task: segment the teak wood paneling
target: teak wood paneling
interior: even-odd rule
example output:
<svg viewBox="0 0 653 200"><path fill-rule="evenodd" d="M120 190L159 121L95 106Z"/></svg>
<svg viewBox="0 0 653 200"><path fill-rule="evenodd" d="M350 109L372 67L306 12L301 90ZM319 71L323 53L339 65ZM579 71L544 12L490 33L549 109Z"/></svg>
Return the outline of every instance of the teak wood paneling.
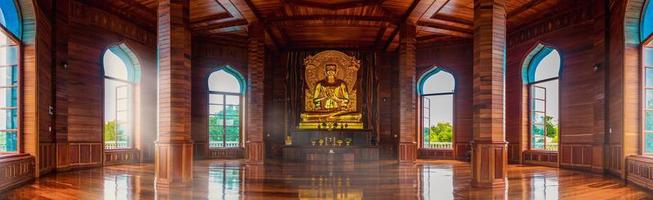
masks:
<svg viewBox="0 0 653 200"><path fill-rule="evenodd" d="M3 193L9 189L17 187L30 181L34 179L35 175L35 162L34 157L26 154L18 154L14 155L0 155L0 193Z"/></svg>
<svg viewBox="0 0 653 200"><path fill-rule="evenodd" d="M561 59L561 70L559 86L559 114L560 134L559 161L561 167L579 168L598 172L602 172L604 163L605 113L606 58L605 51L605 25L604 20L596 20L604 17L603 3L578 5L559 13L559 15L541 19L531 24L526 28L513 31L509 33L506 79L506 106L506 133L510 148L510 161L514 163L525 162L532 159L532 152L523 153L529 149L528 106L528 88L522 79L526 55L538 44L544 45L555 49L559 52ZM531 156L528 160L525 155Z"/></svg>
<svg viewBox="0 0 653 200"><path fill-rule="evenodd" d="M223 158L243 158L242 148L240 152L216 150L209 149L208 126L208 81L208 76L213 72L225 67L229 67L239 72L244 78L248 74L247 69L247 48L228 44L224 44L216 42L207 42L205 38L194 38L192 46L192 84L192 94L191 129L196 159L211 158L222 158L221 156L227 156ZM244 129L240 130L244 133Z"/></svg>
<svg viewBox="0 0 653 200"><path fill-rule="evenodd" d="M454 120L453 124L454 155L456 160L468 160L470 156L470 143L473 137L472 122L472 117L473 111L471 106L472 102L472 51L473 49L471 40L454 40L456 41L428 44L423 44L418 46L417 51L417 79L421 78L427 71L437 67L443 68L454 76L455 80L454 108L453 111ZM419 106L417 119L421 122L421 104L417 104Z"/></svg>
<svg viewBox="0 0 653 200"><path fill-rule="evenodd" d="M399 126L399 150L399 161L403 163L411 163L415 161L417 157L417 138L416 95L416 37L416 28L414 25L404 24L401 28L399 35L400 37L398 65L398 76L399 112Z"/></svg>

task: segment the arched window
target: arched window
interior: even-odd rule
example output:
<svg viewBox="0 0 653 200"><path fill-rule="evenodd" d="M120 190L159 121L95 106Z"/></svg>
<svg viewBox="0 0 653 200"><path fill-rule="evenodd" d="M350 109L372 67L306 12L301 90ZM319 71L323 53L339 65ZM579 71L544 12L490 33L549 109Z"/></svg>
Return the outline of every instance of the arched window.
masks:
<svg viewBox="0 0 653 200"><path fill-rule="evenodd" d="M20 16L15 1L2 1L0 4L0 153L11 152L19 152L19 135L18 130L19 118L18 114L19 102L19 60L21 27Z"/></svg>
<svg viewBox="0 0 653 200"><path fill-rule="evenodd" d="M559 77L561 66L561 59L557 50L539 44L529 55L525 63L524 80L528 84L529 92L529 112L531 116L529 120L530 128L530 149L535 150L558 151L559 125Z"/></svg>
<svg viewBox="0 0 653 200"><path fill-rule="evenodd" d="M643 131L644 129L643 140L644 144L643 153L648 154L653 154L653 3L648 1L643 12L641 28L641 36L644 42L642 44L643 68L643 93L642 91L644 104L643 106L643 119L644 123Z"/></svg>
<svg viewBox="0 0 653 200"><path fill-rule="evenodd" d="M140 74L140 67L134 54L123 44L111 48L106 51L103 56L104 74L104 139L105 149L127 149L132 148L133 144L134 124L135 121L134 116L134 88L138 81Z"/></svg>
<svg viewBox="0 0 653 200"><path fill-rule="evenodd" d="M229 67L225 67L210 74L208 78L208 122L209 148L235 148L241 146L240 142L241 136L242 102L245 85L243 77L236 71Z"/></svg>
<svg viewBox="0 0 653 200"><path fill-rule="evenodd" d="M438 67L431 70L426 73L420 78L418 86L418 92L421 98L422 120L421 118L422 128L422 148L447 149L452 149L453 129L453 113L454 103L455 81L453 75Z"/></svg>

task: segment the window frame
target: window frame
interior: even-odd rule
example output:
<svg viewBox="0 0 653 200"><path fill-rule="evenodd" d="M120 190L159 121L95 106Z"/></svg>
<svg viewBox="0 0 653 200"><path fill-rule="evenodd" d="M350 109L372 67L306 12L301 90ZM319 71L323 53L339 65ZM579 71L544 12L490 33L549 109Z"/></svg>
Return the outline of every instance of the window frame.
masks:
<svg viewBox="0 0 653 200"><path fill-rule="evenodd" d="M420 149L435 150L455 150L456 125L456 89L457 91L456 82L456 78L454 74L448 70L447 70L442 67L434 67L433 69L426 71L418 81L419 112L418 139L419 143L418 146ZM451 148L430 148L424 147L424 108L424 98L432 96L445 96L447 95L451 95L452 101L452 113L451 111L452 119L452 136L451 141L452 145ZM454 84L454 89L450 92L426 93L423 93L424 83L433 76L442 72L450 74L453 78ZM429 108L430 110L434 109L432 103Z"/></svg>
<svg viewBox="0 0 653 200"><path fill-rule="evenodd" d="M127 148L106 148L106 139L104 136L104 127L102 129L102 140L103 148L105 152L110 151L115 151L134 150L136 147L135 143L136 129L135 110L135 103L136 89L137 83L132 81L128 80L130 76L129 73L130 73L129 69L126 69L128 74L127 79L123 79L114 77L107 75L106 70L106 66L104 62L102 62L103 75L103 117L102 121L103 127L105 123L104 115L107 111L104 107L106 104L106 97L104 94L106 91L106 80L116 81L127 84L129 87L128 96L129 94L129 116L133 119L129 128L131 129ZM125 62L125 67L127 68L131 67L135 67L133 61L126 62L123 58L116 54L122 62ZM106 49L102 55L102 60L106 54L106 53L110 52L112 48L119 48L120 44ZM117 106L116 104L116 108L110 112L114 112L117 118ZM114 100L117 104L117 100L115 98ZM117 140L115 140L115 141L117 145Z"/></svg>
<svg viewBox="0 0 653 200"><path fill-rule="evenodd" d="M243 148L243 136L244 120L243 122L244 108L243 104L244 102L244 81L238 72L228 67L224 67L213 71L209 73L206 79L206 87L207 85L206 94L206 110L207 108L206 117L206 127L207 141L209 149L234 149ZM239 139L237 147L227 147L226 144L227 140L226 139L227 135L226 131L227 127L235 127L233 126L227 126L225 122L226 118L226 96L238 96L239 102L238 109L239 107L239 122L240 122L238 126L239 130ZM211 147L211 140L210 129L211 125L209 119L212 114L210 112L210 105L217 105L211 103L210 98L211 95L222 95L223 100L222 105L224 110L222 128L223 132L222 139L222 147ZM237 80L239 84L240 92L236 93L232 92L216 91L212 91L210 85L209 80L212 74L222 71L232 76Z"/></svg>
<svg viewBox="0 0 653 200"><path fill-rule="evenodd" d="M561 101L560 94L560 83L562 75L563 65L563 59L558 50L548 45L538 43L530 52L527 56L528 60L524 78L525 78L527 94L527 125L528 151L541 152L554 152L558 153L560 150L561 137L560 136L562 132L561 129L562 116L560 114L560 105ZM558 121L558 150L546 150L546 139L544 140L544 149L534 149L532 144L534 117L533 112L534 104L533 89L535 85L548 82L554 81L558 80L558 114L559 112ZM535 74L543 58L544 58L554 51L558 52L560 60L557 76L536 81L535 81ZM543 51L549 51L545 55L538 58ZM546 136L546 124L544 127L544 133ZM545 118L547 109L545 104ZM533 62L537 60L537 64Z"/></svg>
<svg viewBox="0 0 653 200"><path fill-rule="evenodd" d="M19 154L24 152L23 137L22 132L23 122L22 117L24 109L22 106L24 102L22 96L24 88L22 83L24 82L23 77L24 72L23 65L23 58L24 54L23 50L24 45L19 38L10 31L3 25L0 24L0 34L3 34L10 39L9 40L13 42L18 49L17 50L18 53L16 58L17 62L16 64L18 73L18 78L16 87L17 93L17 104L15 109L17 113L16 120L16 152L0 152L0 156L5 155Z"/></svg>
<svg viewBox="0 0 653 200"><path fill-rule="evenodd" d="M533 135L532 137L533 132L534 118L534 96L533 92L534 88L537 84L545 83L558 80L558 90L559 92L560 84L560 76L556 77L550 78L537 81L531 82L527 84L528 94L528 114L529 112L528 119L528 149L531 151L554 152L559 152L559 145L557 151L551 150L546 150L546 145L547 143L545 138L544 142L544 149L533 149L532 141ZM544 123L544 133L546 139L546 117ZM558 133L560 138L560 118L559 116ZM545 107L544 111L546 116L547 111L546 102L547 102L545 99ZM560 110L560 99L559 97L558 102L558 110ZM558 144L561 144L559 139ZM558 92L558 96L560 93ZM545 94L546 97L546 91Z"/></svg>
<svg viewBox="0 0 653 200"><path fill-rule="evenodd" d="M646 64L646 49L650 47L653 51L653 33L641 43L640 50L640 84L639 92L640 94L640 118L641 116L640 125L640 144L641 146L640 151L640 155L644 155L653 156L653 152L646 152L646 112L647 111L646 106L646 89L653 89L653 87L647 88L646 85L646 69L648 68ZM649 67L653 70L653 65ZM653 110L652 108L648 110Z"/></svg>

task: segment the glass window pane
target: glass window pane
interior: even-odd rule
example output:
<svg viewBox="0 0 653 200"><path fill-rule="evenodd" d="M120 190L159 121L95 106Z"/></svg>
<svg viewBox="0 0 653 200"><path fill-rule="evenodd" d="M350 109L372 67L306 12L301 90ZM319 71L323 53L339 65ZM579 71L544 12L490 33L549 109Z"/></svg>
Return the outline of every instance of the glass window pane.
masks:
<svg viewBox="0 0 653 200"><path fill-rule="evenodd" d="M17 136L16 132L0 132L0 152L16 152L17 150Z"/></svg>
<svg viewBox="0 0 653 200"><path fill-rule="evenodd" d="M226 128L226 140L228 144L226 145L229 147L237 147L240 137L240 131L239 127L229 126L227 127Z"/></svg>
<svg viewBox="0 0 653 200"><path fill-rule="evenodd" d="M545 117L544 113L540 112L534 112L533 115L533 123L536 124L543 124L544 122L544 115Z"/></svg>
<svg viewBox="0 0 653 200"><path fill-rule="evenodd" d="M14 65L18 64L18 47L16 46L6 46L8 47L4 47L0 48L0 58L0 64L1 66Z"/></svg>
<svg viewBox="0 0 653 200"><path fill-rule="evenodd" d="M225 125L228 126L239 126L240 124L240 120L239 116L227 116L225 121Z"/></svg>
<svg viewBox="0 0 653 200"><path fill-rule="evenodd" d="M646 87L653 87L653 68L646 68L645 71Z"/></svg>
<svg viewBox="0 0 653 200"><path fill-rule="evenodd" d="M223 117L222 115L209 115L209 126L222 126L224 122Z"/></svg>
<svg viewBox="0 0 653 200"><path fill-rule="evenodd" d="M0 67L0 86L2 87L13 86L17 85L18 81L18 75L17 66L13 65L15 66L4 67Z"/></svg>
<svg viewBox="0 0 653 200"><path fill-rule="evenodd" d="M223 114L224 106L222 105L209 105L209 114L214 114L221 115Z"/></svg>
<svg viewBox="0 0 653 200"><path fill-rule="evenodd" d="M240 105L240 96L227 95L225 96L226 98L226 104L229 105Z"/></svg>
<svg viewBox="0 0 653 200"><path fill-rule="evenodd" d="M653 153L653 133L649 132L645 133L645 140L644 138L645 143L644 144L645 148L645 152L648 153Z"/></svg>
<svg viewBox="0 0 653 200"><path fill-rule="evenodd" d="M117 55L110 50L107 50L104 55L103 60L105 76L123 80L128 80L128 71L126 63Z"/></svg>
<svg viewBox="0 0 653 200"><path fill-rule="evenodd" d="M646 100L645 98L646 104L645 102L646 109L653 109L653 90L648 89L647 91L646 89Z"/></svg>
<svg viewBox="0 0 653 200"><path fill-rule="evenodd" d="M18 92L18 88L14 87L10 88L0 88L0 107L16 107L17 105Z"/></svg>
<svg viewBox="0 0 653 200"><path fill-rule="evenodd" d="M239 108L240 110L240 106L234 105L227 105L226 108L226 115L233 115L238 116L240 113Z"/></svg>
<svg viewBox="0 0 653 200"><path fill-rule="evenodd" d="M543 125L533 125L532 128L532 135L537 136L543 136L545 132L545 129Z"/></svg>
<svg viewBox="0 0 653 200"><path fill-rule="evenodd" d="M209 147L215 148L216 147L224 147L223 140L223 138L224 130L222 126L209 126Z"/></svg>
<svg viewBox="0 0 653 200"><path fill-rule="evenodd" d="M533 98L538 99L543 99L547 98L545 96L546 90L544 88L540 87L534 87L538 85L534 85L533 90Z"/></svg>
<svg viewBox="0 0 653 200"><path fill-rule="evenodd" d="M217 94L210 94L209 97L209 103L212 104L223 104L223 95Z"/></svg>
<svg viewBox="0 0 653 200"><path fill-rule="evenodd" d="M645 111L645 130L649 131L653 131L653 111Z"/></svg>
<svg viewBox="0 0 653 200"><path fill-rule="evenodd" d="M532 101L534 102L534 111L538 111L543 112L545 111L545 101L541 100L536 100Z"/></svg>
<svg viewBox="0 0 653 200"><path fill-rule="evenodd" d="M12 109L8 110L0 110L0 130L8 130L17 129L17 124L18 126L17 119L17 110L15 109Z"/></svg>

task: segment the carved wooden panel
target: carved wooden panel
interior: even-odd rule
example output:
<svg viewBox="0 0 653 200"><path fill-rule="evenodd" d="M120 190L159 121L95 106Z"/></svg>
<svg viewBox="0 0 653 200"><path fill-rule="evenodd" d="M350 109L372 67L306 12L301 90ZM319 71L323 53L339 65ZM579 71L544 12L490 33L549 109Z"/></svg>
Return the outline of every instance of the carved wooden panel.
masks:
<svg viewBox="0 0 653 200"><path fill-rule="evenodd" d="M450 160L454 159L454 150L452 149L428 149L422 148L418 150L418 154L417 158L422 159L443 160Z"/></svg>
<svg viewBox="0 0 653 200"><path fill-rule="evenodd" d="M6 155L0 156L0 193L7 190L25 183L30 181L34 179L34 175L35 166L34 157L26 154L19 154L15 155Z"/></svg>
<svg viewBox="0 0 653 200"><path fill-rule="evenodd" d="M523 163L525 164L546 165L544 166L558 167L558 163L559 159L558 152L542 151L524 151L523 154Z"/></svg>
<svg viewBox="0 0 653 200"><path fill-rule="evenodd" d="M104 154L104 165L122 164L127 163L140 162L140 151L136 149L128 149L124 150L117 150L105 151Z"/></svg>
<svg viewBox="0 0 653 200"><path fill-rule="evenodd" d="M69 154L70 162L72 167L92 167L101 166L103 161L103 155L104 147L102 143L69 143Z"/></svg>
<svg viewBox="0 0 653 200"><path fill-rule="evenodd" d="M645 188L653 188L653 161L650 157L638 156L631 156L626 159L626 166L627 164L626 173L626 177L627 181L635 184Z"/></svg>

